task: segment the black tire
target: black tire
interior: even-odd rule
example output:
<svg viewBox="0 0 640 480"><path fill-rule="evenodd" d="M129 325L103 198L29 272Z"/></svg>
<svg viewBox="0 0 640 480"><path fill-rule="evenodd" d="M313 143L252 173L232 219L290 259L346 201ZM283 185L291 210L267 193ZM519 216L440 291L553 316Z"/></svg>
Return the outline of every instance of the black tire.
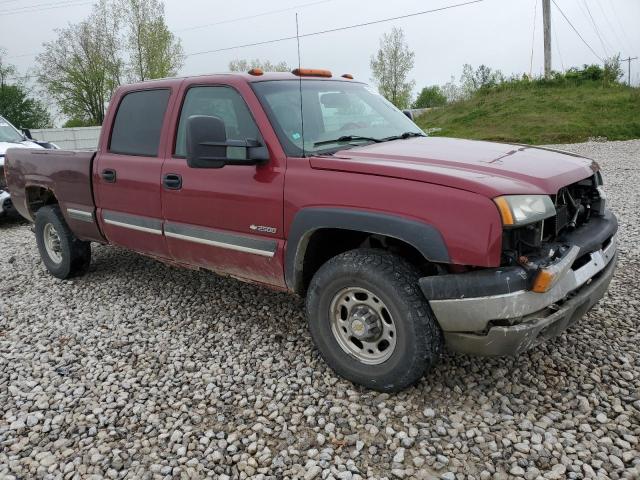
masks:
<svg viewBox="0 0 640 480"><path fill-rule="evenodd" d="M402 258L386 251L370 249L357 249L339 255L326 262L313 277L307 293L306 304L309 327L313 341L327 364L340 375L354 383L382 392L396 392L414 384L438 361L443 345L442 333L428 303L419 288L417 270ZM392 317L395 331L395 346L389 358L380 363L372 365L364 363L341 346L332 330L331 307L335 298L339 298L339 293L350 287L364 288L380 299Z"/></svg>
<svg viewBox="0 0 640 480"><path fill-rule="evenodd" d="M91 254L90 242L82 241L76 238L69 228L58 205L41 207L36 214L35 227L35 232L38 249L45 267L56 278L65 279L81 275L87 272L90 266ZM46 225L51 225L59 237L59 247L61 260L57 262L52 258L45 247L44 233Z"/></svg>

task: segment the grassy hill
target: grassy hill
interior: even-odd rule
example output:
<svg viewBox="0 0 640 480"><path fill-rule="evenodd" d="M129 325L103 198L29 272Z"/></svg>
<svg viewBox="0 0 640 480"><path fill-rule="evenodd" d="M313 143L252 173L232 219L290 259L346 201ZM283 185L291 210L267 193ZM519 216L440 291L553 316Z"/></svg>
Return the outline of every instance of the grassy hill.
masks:
<svg viewBox="0 0 640 480"><path fill-rule="evenodd" d="M617 84L605 87L598 80L573 84L560 84L537 82L508 83L477 92L472 98L429 111L418 118L417 123L424 129L437 127L443 129L431 135L521 143L538 144L569 143L585 141L592 137L606 137L610 140L640 138L640 89Z"/></svg>

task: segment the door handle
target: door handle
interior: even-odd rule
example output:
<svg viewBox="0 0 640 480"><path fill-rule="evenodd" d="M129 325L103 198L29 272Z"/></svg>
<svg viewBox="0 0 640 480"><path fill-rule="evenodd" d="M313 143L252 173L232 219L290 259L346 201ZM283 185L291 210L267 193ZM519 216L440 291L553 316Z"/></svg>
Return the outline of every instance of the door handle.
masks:
<svg viewBox="0 0 640 480"><path fill-rule="evenodd" d="M181 175L168 173L170 174L164 175L162 180L164 188L171 190L180 190L182 187L182 179Z"/></svg>
<svg viewBox="0 0 640 480"><path fill-rule="evenodd" d="M117 178L116 171L112 169L105 169L101 172L101 176L104 181L108 183L115 183Z"/></svg>

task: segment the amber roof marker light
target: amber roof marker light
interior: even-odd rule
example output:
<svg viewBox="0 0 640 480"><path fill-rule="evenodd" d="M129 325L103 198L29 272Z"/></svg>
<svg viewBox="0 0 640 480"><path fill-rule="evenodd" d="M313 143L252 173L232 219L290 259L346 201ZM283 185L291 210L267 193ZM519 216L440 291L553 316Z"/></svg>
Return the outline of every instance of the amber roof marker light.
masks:
<svg viewBox="0 0 640 480"><path fill-rule="evenodd" d="M254 76L260 76L264 74L264 72L261 68L255 67L251 69L247 72L247 73Z"/></svg>
<svg viewBox="0 0 640 480"><path fill-rule="evenodd" d="M344 74L340 77L347 79L351 79L350 80L354 79L354 76L351 74Z"/></svg>
<svg viewBox="0 0 640 480"><path fill-rule="evenodd" d="M304 76L331 78L332 76L332 72L328 70L324 69L315 69L295 68L291 73L297 76L303 77Z"/></svg>

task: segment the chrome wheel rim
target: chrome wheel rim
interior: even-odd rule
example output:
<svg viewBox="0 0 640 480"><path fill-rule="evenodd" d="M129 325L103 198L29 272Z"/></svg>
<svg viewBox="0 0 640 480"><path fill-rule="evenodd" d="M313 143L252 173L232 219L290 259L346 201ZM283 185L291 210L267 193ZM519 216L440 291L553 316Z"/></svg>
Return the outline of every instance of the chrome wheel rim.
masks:
<svg viewBox="0 0 640 480"><path fill-rule="evenodd" d="M349 287L341 290L334 297L330 306L330 319L332 332L341 349L363 364L374 365L382 363L391 357L396 348L396 326L389 310L380 298L368 290L358 287Z"/></svg>
<svg viewBox="0 0 640 480"><path fill-rule="evenodd" d="M49 257L53 262L57 264L62 262L62 249L60 243L60 237L56 229L52 224L49 223L44 226L43 233L44 243L45 249Z"/></svg>

